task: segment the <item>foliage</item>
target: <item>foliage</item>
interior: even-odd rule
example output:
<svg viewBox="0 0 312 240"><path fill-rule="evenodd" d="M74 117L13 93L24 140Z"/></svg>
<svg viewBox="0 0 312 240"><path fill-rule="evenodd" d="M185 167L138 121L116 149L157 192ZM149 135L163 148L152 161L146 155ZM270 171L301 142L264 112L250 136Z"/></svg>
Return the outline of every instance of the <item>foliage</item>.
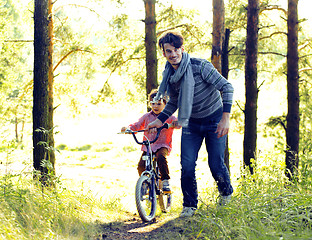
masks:
<svg viewBox="0 0 312 240"><path fill-rule="evenodd" d="M95 238L101 225L95 221L105 221L102 217L105 213L107 217L112 214L110 209L107 204L111 205L111 203L102 203L97 200L78 192L71 191L59 184L55 190L42 189L34 184L32 180L26 175L6 175L0 177L0 183L1 215L0 214L1 222L0 226L1 232L1 237L5 239L88 239Z"/></svg>
<svg viewBox="0 0 312 240"><path fill-rule="evenodd" d="M310 158L308 157L312 152L312 146L310 140L312 136L311 128L312 129L311 123L312 115L311 106L312 108L311 89L311 83L309 80L312 75L308 72L304 72L300 78L300 135L299 156L300 159L302 155L302 161L300 161L300 166L304 169L307 163L306 160ZM272 136L276 138L276 146L280 151L284 151L286 146L285 143L286 116L282 115L283 116L271 116L265 124L265 131L264 137Z"/></svg>
<svg viewBox="0 0 312 240"><path fill-rule="evenodd" d="M100 144L112 149L104 154L91 150L84 152L77 152L67 151L62 152L64 165L73 167L70 172L74 172L84 166L84 171L93 170L90 173L95 180L92 185L93 189L87 185L87 180L81 184L78 179L70 180L55 179L55 189L45 189L33 183L32 176L26 172L2 175L0 179L0 198L3 202L0 228L6 239L94 239L98 236L103 234L107 235L111 231L129 231L129 219L134 219L135 224L141 223L133 213L125 210L127 204L134 205L133 190L135 180L131 176L130 169L135 170L137 161L139 157L139 151L133 151L127 138L125 144L120 144L120 137L117 141L105 142ZM158 214L156 223L151 225L154 230L145 235L154 234L150 239L273 239L310 239L312 235L311 223L312 217L312 193L311 189L312 163L310 154L306 154L300 175L297 183L288 183L284 174L285 164L282 155L267 149L267 153L259 155L256 173L251 177L247 171L242 169L238 178L231 178L235 188L232 200L227 206L219 206L215 203L218 195L215 186L207 187L206 192L199 188L200 203L199 208L194 217L187 219L182 219L178 217L181 210L182 197L179 189L174 191L173 210L168 214ZM91 190L95 189L96 185L100 186L101 193L110 196L106 200L100 199ZM100 180L95 176L98 169L101 175L110 172L114 173ZM126 169L125 179L132 184L127 186L119 175ZM20 162L22 155L8 157ZM177 161L174 165L179 169L178 155L176 155ZM166 223L157 225L161 220ZM65 160L63 154L69 154ZM171 169L178 174L179 170Z"/></svg>
<svg viewBox="0 0 312 240"><path fill-rule="evenodd" d="M247 172L240 180L235 196L229 204L225 206L217 206L213 204L207 204L208 201L203 202L197 215L189 221L188 227L184 227L184 235L189 237L194 235L198 239L310 239L312 235L312 208L311 204L312 196L311 186L308 182L304 181L300 184L291 185L285 187L286 180L283 173L283 168L273 164L273 160L271 158L270 167L264 166L254 175L250 176ZM311 168L308 175L311 176Z"/></svg>
<svg viewBox="0 0 312 240"><path fill-rule="evenodd" d="M54 105L68 107L73 116L75 116L81 112L81 110L85 104L85 99L90 102L90 97L87 96L86 91L90 91L98 67L96 51L96 34L93 34L92 28L86 23L86 19L84 18L86 11L90 12L91 17L96 14L90 11L86 5L70 4L67 5L61 2L56 2L54 9L54 34L55 36L53 56L54 62ZM77 95L86 95L82 98L78 98Z"/></svg>
<svg viewBox="0 0 312 240"><path fill-rule="evenodd" d="M0 63L0 96L3 101L0 107L0 123L1 131L6 132L12 123L16 126L15 136L17 142L21 142L23 139L23 130L25 122L29 122L30 112L30 108L29 83L31 80L31 68L29 56L32 51L30 42L23 42L23 37L31 27L27 27L27 23L30 22L24 19L29 14L23 12L27 6L23 4L19 5L20 1L5 1L1 0L0 3L1 8L0 11Z"/></svg>
<svg viewBox="0 0 312 240"><path fill-rule="evenodd" d="M300 151L304 154L310 154L312 151L311 136L312 138L312 113L311 109L312 105L311 92L311 82L307 81L303 78L302 81L300 90L300 140L301 142L300 147ZM309 80L311 75L307 76Z"/></svg>
<svg viewBox="0 0 312 240"><path fill-rule="evenodd" d="M274 191L262 193L254 193L250 192L240 196L227 206L223 208L208 208L200 212L198 217L190 224L190 228L185 230L186 234L190 232L191 227L193 228L190 235L195 235L202 238L207 237L210 239L280 239L309 239L312 233L311 228L311 207L308 203L311 199L311 194L303 194L290 192L278 189Z"/></svg>
<svg viewBox="0 0 312 240"><path fill-rule="evenodd" d="M189 220L175 220L167 226L176 234L174 238L223 239L311 239L311 172L312 132L311 71L311 43L303 21L300 24L300 111L301 115L300 130L300 168L298 182L287 186L284 177L284 159L281 155L285 148L285 132L280 123L284 123L286 91L285 76L286 68L286 23L283 11L276 10L263 10L260 17L258 73L259 81L259 113L266 115L261 117L259 130L267 141L274 136L274 150L263 157L258 157L257 170L254 176L243 175L235 192L232 203L224 207L216 207L211 196L203 200L197 215ZM92 117L90 102L97 103L96 114L112 119L122 110L125 118L129 118L132 104L145 101L145 58L143 17L127 12L126 1L94 1L66 5L63 1L55 1L54 18L55 39L54 44L54 91L55 116L60 123L65 117ZM89 193L73 192L57 182L55 190L43 190L34 184L30 176L22 174L4 175L0 178L0 197L2 201L0 230L4 238L19 239L89 239L99 232L100 222L110 221L116 210L123 213L120 219L124 220L130 214L123 212L120 197L113 197L102 204ZM0 152L3 156L2 161L10 159L13 149L18 149L18 142L23 142L23 136L31 138L30 130L32 87L32 42L15 42L10 40L31 40L33 31L32 12L32 2L17 0L0 0L0 96L2 100L0 108ZM211 21L201 21L196 11L174 7L160 0L157 9L157 30L158 36L167 29L180 30L185 37L185 49L193 55L209 59L211 44ZM246 13L247 1L230 0L226 6L226 28L231 29L230 44L230 73L229 80L234 84L237 104L233 108L232 118L237 126L234 130L242 134L243 112L238 105L243 106L243 84ZM113 143L104 143L99 146L87 143L68 147L76 139L72 139L58 146L59 150L70 150L66 161L79 166L89 163L88 169L105 168L122 165L133 168L138 158L135 148L127 143L119 152ZM101 154L113 152L114 163L106 163ZM163 71L164 61L159 52L159 72ZM123 151L124 164L116 164L116 159ZM176 206L171 216L178 216L181 207ZM261 9L270 8L267 1L261 1ZM91 149L97 152L97 158L88 156ZM26 161L21 156L13 156L18 162ZM106 187L115 188L113 180ZM101 127L96 128L96 133L101 135ZM277 100L272 102L271 97L276 95ZM264 127L260 124L264 122L269 122ZM113 9L106 6L112 3ZM108 111L108 105L114 110ZM109 9L109 15L104 10ZM76 128L80 132L84 129ZM143 13L143 1L141 7Z"/></svg>
<svg viewBox="0 0 312 240"><path fill-rule="evenodd" d="M103 61L102 67L110 71L109 75L106 80L100 93L100 97L93 102L97 103L99 101L105 101L116 96L114 101L118 101L118 95L112 89L112 80L115 74L121 75L123 79L118 80L126 90L122 93L132 101L143 101L137 96L145 96L145 53L143 24L138 24L138 19L132 19L121 11L121 13L113 17L109 23L110 29L103 31L102 35L106 37L106 41L111 44L104 50L109 54L101 54L105 57ZM157 34L159 35L166 30L171 29L179 30L184 34L186 50L190 52L205 51L210 44L209 36L204 29L204 25L200 28L198 27L200 24L194 20L195 12L181 9L173 9L172 6L166 6L159 3L158 17L157 22ZM159 71L162 72L164 58L160 58L159 65ZM158 77L161 78L161 73ZM132 89L127 91L130 87ZM143 10L143 1L142 8Z"/></svg>

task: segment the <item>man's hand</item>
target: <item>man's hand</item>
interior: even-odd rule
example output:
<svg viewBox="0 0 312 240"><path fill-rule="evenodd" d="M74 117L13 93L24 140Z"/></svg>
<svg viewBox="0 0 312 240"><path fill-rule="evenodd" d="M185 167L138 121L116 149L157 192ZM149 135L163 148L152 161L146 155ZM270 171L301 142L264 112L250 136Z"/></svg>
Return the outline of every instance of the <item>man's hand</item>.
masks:
<svg viewBox="0 0 312 240"><path fill-rule="evenodd" d="M222 137L227 134L228 134L230 125L230 113L226 112L224 112L220 121L217 127L217 129L215 133L219 134L218 135L218 138Z"/></svg>
<svg viewBox="0 0 312 240"><path fill-rule="evenodd" d="M148 125L146 129L147 130L149 130L149 133L153 133L158 131L157 130L156 128L158 128L162 127L163 123L158 119L156 119L156 120L152 122L149 124Z"/></svg>
<svg viewBox="0 0 312 240"><path fill-rule="evenodd" d="M178 126L178 121L174 121L169 125L171 129L172 128L180 128L179 124Z"/></svg>

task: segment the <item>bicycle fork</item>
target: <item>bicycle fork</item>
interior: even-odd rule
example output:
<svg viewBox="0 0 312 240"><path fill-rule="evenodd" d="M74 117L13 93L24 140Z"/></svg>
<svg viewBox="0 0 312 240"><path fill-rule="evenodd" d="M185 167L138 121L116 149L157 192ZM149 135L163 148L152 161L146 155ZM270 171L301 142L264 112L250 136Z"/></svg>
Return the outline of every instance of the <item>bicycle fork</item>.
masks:
<svg viewBox="0 0 312 240"><path fill-rule="evenodd" d="M157 177L155 171L156 170L152 168L151 163L152 165L151 158L148 154L143 156L142 155L142 160L144 160L145 161L146 169L141 175L145 175L148 176L151 187L150 188L151 191L149 193L149 198L151 201L157 196L154 196L154 190L156 193L156 195L158 195L159 189L159 187L155 185L158 184Z"/></svg>

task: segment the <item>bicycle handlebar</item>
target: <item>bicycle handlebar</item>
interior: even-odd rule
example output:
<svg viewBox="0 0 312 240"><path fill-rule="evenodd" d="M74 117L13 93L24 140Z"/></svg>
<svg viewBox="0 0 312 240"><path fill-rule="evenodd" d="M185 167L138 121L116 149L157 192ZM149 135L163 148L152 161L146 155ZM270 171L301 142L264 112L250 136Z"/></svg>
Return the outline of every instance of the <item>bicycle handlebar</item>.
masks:
<svg viewBox="0 0 312 240"><path fill-rule="evenodd" d="M130 132L133 136L137 144L142 145L147 145L148 143L151 144L155 142L156 142L159 137L161 130L165 128L168 129L170 124L166 123L162 126L163 127L157 128L157 133L155 138L153 139L155 140L149 141L148 139L146 140L141 141L143 142L138 141L137 137L136 137L135 133L139 132L143 132L148 130L142 130L136 131L128 130L124 133L129 133L130 135Z"/></svg>

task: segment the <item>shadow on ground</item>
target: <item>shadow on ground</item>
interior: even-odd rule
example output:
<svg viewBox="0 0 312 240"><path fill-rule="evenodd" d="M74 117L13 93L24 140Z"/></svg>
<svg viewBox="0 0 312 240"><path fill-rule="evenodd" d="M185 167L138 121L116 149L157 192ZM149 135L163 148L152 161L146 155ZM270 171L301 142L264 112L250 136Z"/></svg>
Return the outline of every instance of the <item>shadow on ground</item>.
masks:
<svg viewBox="0 0 312 240"><path fill-rule="evenodd" d="M149 223L145 223L138 217L133 217L133 218L123 222L113 222L106 224L101 225L101 234L95 240L124 240L128 239L139 240L143 239L154 240L164 240L181 239L181 238L187 227L187 219L179 218L169 218L172 220L157 220L153 222Z"/></svg>

